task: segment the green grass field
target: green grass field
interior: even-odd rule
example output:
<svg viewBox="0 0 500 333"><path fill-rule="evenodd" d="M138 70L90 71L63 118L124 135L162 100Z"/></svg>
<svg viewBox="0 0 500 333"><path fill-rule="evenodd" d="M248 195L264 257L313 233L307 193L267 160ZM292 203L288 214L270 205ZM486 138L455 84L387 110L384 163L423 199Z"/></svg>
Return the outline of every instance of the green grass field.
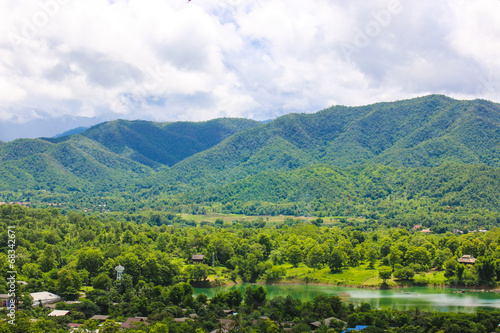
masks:
<svg viewBox="0 0 500 333"><path fill-rule="evenodd" d="M244 221L252 222L262 220L265 222L273 224L278 223L283 223L287 218L298 219L305 221L309 221L317 218L318 217L292 216L277 215L275 216L270 215L260 216L253 216L238 214L224 214L212 213L210 214L199 215L187 214L180 214L182 219L197 222L195 223L206 222L215 223L216 219L220 219L224 221L224 223L230 223ZM340 224L340 219L346 217L333 216L335 217L321 217L323 220L325 225L335 225ZM348 218L347 221L351 221L362 222L366 220L363 218Z"/></svg>
<svg viewBox="0 0 500 333"><path fill-rule="evenodd" d="M315 270L302 264L298 268L293 268L292 265L283 265L287 270L287 274L284 281L288 281L299 280L310 283L366 287L377 287L382 285L383 280L378 277L378 268L372 269L368 268L368 264L366 263L356 267L351 267L345 268L341 271L336 273L331 273L328 267ZM415 274L414 283L424 285L445 285L446 279L443 272L425 272L422 277L420 274ZM402 284L401 282L393 279L386 280L387 286L397 286Z"/></svg>
<svg viewBox="0 0 500 333"><path fill-rule="evenodd" d="M349 286L358 287L379 287L383 284L383 280L378 277L378 268L372 269L368 268L368 264L366 263L356 267L352 267L344 268L341 272L332 273L328 267L324 267L320 269L314 269L300 263L299 267L294 267L290 264L286 264L279 266L286 269L286 275L280 280L274 283L302 283ZM392 287L418 285L425 285L442 286L446 284L446 279L443 272L433 271L420 274L416 272L414 281L399 281L392 279L386 280L387 286ZM215 274L210 274L208 278L211 282L216 280L223 284L231 284L228 274L225 274L226 269L222 267L214 267ZM238 282L243 282L238 279Z"/></svg>

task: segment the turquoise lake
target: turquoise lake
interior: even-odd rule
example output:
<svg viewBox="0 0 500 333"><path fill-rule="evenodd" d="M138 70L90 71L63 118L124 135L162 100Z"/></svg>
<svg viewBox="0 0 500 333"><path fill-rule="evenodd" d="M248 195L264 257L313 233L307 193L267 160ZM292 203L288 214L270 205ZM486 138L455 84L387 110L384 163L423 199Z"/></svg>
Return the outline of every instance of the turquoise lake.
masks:
<svg viewBox="0 0 500 333"><path fill-rule="evenodd" d="M356 304L363 302L369 303L373 308L384 309L390 308L404 310L416 308L429 311L460 312L473 312L477 309L496 310L500 310L500 293L482 292L473 292L457 293L458 289L426 287L414 287L408 288L383 290L328 286L306 285L265 285L268 299L278 296L285 296L290 295L303 301L311 300L320 295L334 295L341 296L345 301L352 302ZM219 292L240 289L244 292L244 290L249 284L240 284L234 286L210 288L195 288L195 294L205 293L209 298Z"/></svg>

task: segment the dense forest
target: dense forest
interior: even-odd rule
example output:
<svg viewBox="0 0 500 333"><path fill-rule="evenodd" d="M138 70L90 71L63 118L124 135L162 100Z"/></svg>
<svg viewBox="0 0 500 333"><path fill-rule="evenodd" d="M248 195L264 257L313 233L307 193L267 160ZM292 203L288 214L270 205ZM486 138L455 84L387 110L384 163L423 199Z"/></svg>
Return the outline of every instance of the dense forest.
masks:
<svg viewBox="0 0 500 333"><path fill-rule="evenodd" d="M208 301L205 295L193 296L193 286L238 282L292 283L299 281L310 283L323 281L356 285L356 274L341 281L343 271L372 274L371 283L380 286L444 284L455 286L496 286L500 278L500 229L462 234L429 235L416 231L379 226L367 232L366 226L347 226L343 228L327 225L319 218L307 223L299 219L287 219L282 223L269 224L261 220L225 222L221 221L195 223L172 215L169 224L163 222L158 214L108 218L71 212L66 216L60 214L57 209L31 209L18 206L0 205L1 248L0 267L2 276L6 276L9 268L7 227L15 227L17 279L28 283L16 285L19 307L24 309L18 319L23 322L24 314L40 319L33 330L52 332L70 322L96 324L85 321L96 314L109 315L112 320L123 322L128 317L136 316L147 317L161 333L162 324L171 332L207 332L215 329L224 309L238 309L239 316L233 319L243 326L252 325L251 332L280 332L283 320L290 323L294 332L308 331L309 323L334 316L344 322L332 323L333 330L365 324L387 330L392 324L394 332L428 332L429 327L448 330L466 321L467 329L458 332L488 332L500 322L500 313L483 313L476 315L464 315L372 310L364 304L356 308L341 301L339 297L319 297L310 302L280 297L267 301L263 287L217 295ZM77 300L85 292L79 303L58 305L57 309L71 309L71 317L51 319L46 316L50 309L34 308L28 292L50 291L72 301ZM461 264L457 260L466 253L478 259L474 266ZM184 323L173 322L173 318L184 317L196 313L199 319ZM205 254L203 264L192 265L188 260L194 254ZM121 283L117 284L115 267L120 264L126 268ZM19 332L21 325L15 330L4 324L5 332ZM0 293L5 292L6 285L2 285ZM259 322L257 326L252 324L253 318ZM258 321L264 316L271 320Z"/></svg>
<svg viewBox="0 0 500 333"><path fill-rule="evenodd" d="M127 213L165 211L176 214L208 214L212 213L279 216L318 217L327 220L357 218L376 221L389 227L411 228L418 223L439 233L461 229L471 230L491 228L499 223L500 174L497 168L485 166L454 164L447 164L438 167L420 168L397 168L380 165L360 166L342 168L324 165L307 167L290 172L265 172L222 186L185 192L168 185L154 185L109 192L99 191L93 194L78 191L71 194L56 194L45 192L39 195L32 191L4 191L0 200L7 202L25 201L30 202L32 207L57 206L63 214L70 210L94 212L123 212Z"/></svg>
<svg viewBox="0 0 500 333"><path fill-rule="evenodd" d="M158 123L120 120L97 125L78 134L51 139L18 140L0 145L0 202L29 202L33 205L56 204L69 209L137 210L148 209L165 210L184 209L187 202L196 206L195 210L222 208L220 212L264 214L343 216L347 210L345 200L350 194L355 215L393 215L396 208L380 208L401 200L401 206L414 205L435 211L448 207L484 210L486 215L497 210L497 169L499 165L500 105L483 100L461 101L438 95L431 95L416 99L358 107L337 106L312 114L290 114L266 123L240 119L220 119L198 123ZM486 185L489 192L480 195L472 191ZM389 199L393 202L379 204Z"/></svg>

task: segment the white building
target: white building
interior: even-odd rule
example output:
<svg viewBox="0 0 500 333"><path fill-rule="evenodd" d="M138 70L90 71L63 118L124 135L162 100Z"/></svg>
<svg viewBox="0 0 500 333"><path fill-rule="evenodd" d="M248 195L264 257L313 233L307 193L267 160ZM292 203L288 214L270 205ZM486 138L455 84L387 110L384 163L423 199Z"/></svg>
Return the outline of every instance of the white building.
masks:
<svg viewBox="0 0 500 333"><path fill-rule="evenodd" d="M30 294L33 299L33 306L39 306L40 304L44 305L58 302L62 300L62 298L58 295L47 292L35 292L37 293L32 293Z"/></svg>

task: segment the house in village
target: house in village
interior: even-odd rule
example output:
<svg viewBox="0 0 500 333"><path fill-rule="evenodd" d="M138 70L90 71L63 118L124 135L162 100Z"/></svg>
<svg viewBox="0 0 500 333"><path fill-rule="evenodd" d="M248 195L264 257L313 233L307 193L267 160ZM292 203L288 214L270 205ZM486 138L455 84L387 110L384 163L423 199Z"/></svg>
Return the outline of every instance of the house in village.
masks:
<svg viewBox="0 0 500 333"><path fill-rule="evenodd" d="M458 262L464 264L468 264L472 265L475 264L476 259L471 255L463 255L459 260L458 258Z"/></svg>
<svg viewBox="0 0 500 333"><path fill-rule="evenodd" d="M61 301L62 299L61 297L55 294L53 294L49 292L35 292L37 293L32 293L30 294L33 299L33 306L37 306L41 305L44 306L48 304L55 303Z"/></svg>
<svg viewBox="0 0 500 333"><path fill-rule="evenodd" d="M62 317L67 315L71 312L67 310L53 310L52 312L47 315L50 317Z"/></svg>
<svg viewBox="0 0 500 333"><path fill-rule="evenodd" d="M205 256L200 254L195 254L197 255L193 255L189 260L189 262L193 264L197 264L202 263Z"/></svg>
<svg viewBox="0 0 500 333"><path fill-rule="evenodd" d="M147 318L145 317L129 317L123 324L122 322L121 328L124 329L133 328L137 326L137 324L142 322L143 323L147 326L151 325L149 324L151 323L147 322Z"/></svg>
<svg viewBox="0 0 500 333"><path fill-rule="evenodd" d="M346 322L334 317L330 317L323 320L323 322L319 321L314 322L310 323L312 330L317 329L321 327L324 322L325 327L326 326L329 327L330 323L336 321L340 322L345 325L347 325L347 323Z"/></svg>

